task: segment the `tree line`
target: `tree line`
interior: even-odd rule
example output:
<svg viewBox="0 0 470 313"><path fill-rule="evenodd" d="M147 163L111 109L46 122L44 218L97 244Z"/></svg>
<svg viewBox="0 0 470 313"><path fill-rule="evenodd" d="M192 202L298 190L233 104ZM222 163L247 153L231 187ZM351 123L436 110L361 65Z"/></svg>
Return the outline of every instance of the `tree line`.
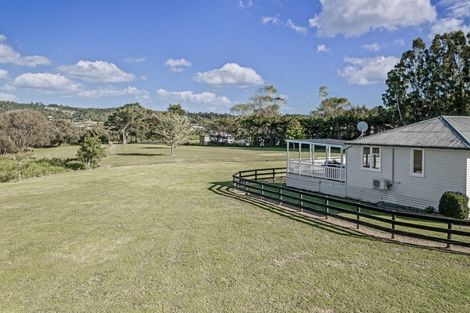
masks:
<svg viewBox="0 0 470 313"><path fill-rule="evenodd" d="M9 102L0 102L0 121L0 153L13 153L32 147L83 143L86 137L92 137L102 143L113 142L161 142L169 145L173 154L178 145L187 141L191 128L194 134L211 134L213 138L219 137L218 143L230 143L226 138L232 137L240 144L259 146L274 146L283 144L287 139L312 138L334 138L350 140L359 136L356 126L357 122L363 120L370 125L368 133L376 133L398 126L441 115L470 115L470 35L459 31L436 36L428 48L420 37L415 39L410 50L405 51L397 65L388 73L386 82L387 88L382 96L384 105L371 108L354 105L345 97L329 96L327 85L319 88L320 103L310 114L300 115L281 114L280 110L287 101L272 84L257 90L247 103L237 104L231 108L230 114L204 113L186 113L179 104L170 105L164 113L145 108L138 103L130 103L118 108L104 109L79 109L55 105L31 104L24 106ZM88 118L96 118L94 123L78 126Z"/></svg>

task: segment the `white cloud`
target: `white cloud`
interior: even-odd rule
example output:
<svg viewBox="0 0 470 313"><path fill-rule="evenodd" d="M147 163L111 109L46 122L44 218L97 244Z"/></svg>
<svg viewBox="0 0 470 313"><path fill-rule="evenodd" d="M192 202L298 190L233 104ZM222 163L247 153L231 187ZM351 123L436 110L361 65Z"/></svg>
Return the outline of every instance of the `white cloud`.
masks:
<svg viewBox="0 0 470 313"><path fill-rule="evenodd" d="M345 62L350 64L338 72L338 74L346 79L350 84L363 85L378 83L385 81L387 74L399 60L397 57L391 56L375 56L377 57L355 58L346 58Z"/></svg>
<svg viewBox="0 0 470 313"><path fill-rule="evenodd" d="M271 16L263 16L261 19L261 24L266 25L270 24L283 26L295 31L296 32L302 34L307 34L308 32L308 28L303 26L296 25L291 19L288 19L287 22L283 22L282 20L277 17Z"/></svg>
<svg viewBox="0 0 470 313"><path fill-rule="evenodd" d="M399 46L403 46L405 45L405 41L402 39L397 39L393 42L396 44L401 45Z"/></svg>
<svg viewBox="0 0 470 313"><path fill-rule="evenodd" d="M112 86L108 86L108 87L96 89L84 90L79 92L78 95L80 96L94 98L120 96L124 96L128 95L130 96L134 96L138 98L149 100L150 98L148 91L144 90L138 88L133 86L129 86L125 88L116 88Z"/></svg>
<svg viewBox="0 0 470 313"><path fill-rule="evenodd" d="M20 75L14 79L13 84L15 87L31 89L36 89L48 92L76 92L80 91L80 85L72 81L66 77L60 74L46 73L25 73Z"/></svg>
<svg viewBox="0 0 470 313"><path fill-rule="evenodd" d="M230 105L231 101L227 97L223 96L219 96L213 93L209 92L194 93L193 91L169 91L165 89L158 89L157 93L160 97L179 99L177 100L185 101L202 104L213 105Z"/></svg>
<svg viewBox="0 0 470 313"><path fill-rule="evenodd" d="M362 48L366 49L366 50L378 52L377 51L381 50L381 48L382 48L380 44L374 42L374 43L362 45Z"/></svg>
<svg viewBox="0 0 470 313"><path fill-rule="evenodd" d="M286 24L287 27L293 30L298 33L305 34L309 31L308 30L307 27L299 26L293 23L294 22L290 19L289 19Z"/></svg>
<svg viewBox="0 0 470 313"><path fill-rule="evenodd" d="M8 75L8 71L1 69L0 70L0 79L5 79Z"/></svg>
<svg viewBox="0 0 470 313"><path fill-rule="evenodd" d="M144 57L129 57L124 60L127 63L138 63L145 62L147 59Z"/></svg>
<svg viewBox="0 0 470 313"><path fill-rule="evenodd" d="M185 68L191 67L192 65L193 64L189 61L183 58L177 59L169 58L165 63L165 64L169 69L170 71L175 72L183 72Z"/></svg>
<svg viewBox="0 0 470 313"><path fill-rule="evenodd" d="M278 17L268 16L263 16L261 19L261 23L265 25L270 24L280 24L280 19Z"/></svg>
<svg viewBox="0 0 470 313"><path fill-rule="evenodd" d="M430 0L343 0L320 0L322 5L322 10L320 13L309 20L310 26L316 28L318 35L327 36L334 36L338 34L342 34L347 37L354 36L358 36L374 29L384 29L393 31L400 27L418 26L428 22L435 21L437 14L435 7L432 5Z"/></svg>
<svg viewBox="0 0 470 313"><path fill-rule="evenodd" d="M461 30L466 33L470 31L470 25L465 25L463 20L458 18L448 17L449 18L444 18L440 20L433 24L431 28L431 32L429 35L430 38L432 38L437 34L442 34L448 32L454 31Z"/></svg>
<svg viewBox="0 0 470 313"><path fill-rule="evenodd" d="M319 53L326 52L330 51L329 50L329 48L324 44L319 44L321 45L317 45L316 51Z"/></svg>
<svg viewBox="0 0 470 313"><path fill-rule="evenodd" d="M466 0L444 0L439 2L439 5L446 6L446 11L447 15L452 17L459 18L463 18L470 17L470 1Z"/></svg>
<svg viewBox="0 0 470 313"><path fill-rule="evenodd" d="M241 9L247 8L253 6L253 0L239 0L238 4L239 8L243 8Z"/></svg>
<svg viewBox="0 0 470 313"><path fill-rule="evenodd" d="M196 73L195 78L198 81L206 83L212 85L240 85L244 86L249 85L260 85L264 83L262 78L253 68L247 67L243 67L236 63L227 63L220 68L209 71Z"/></svg>
<svg viewBox="0 0 470 313"><path fill-rule="evenodd" d="M0 34L0 64L10 64L34 67L41 65L47 65L51 63L50 60L45 57L36 55L30 56L22 56L19 52L15 51L12 47L6 44L5 42L7 38L5 35Z"/></svg>
<svg viewBox="0 0 470 313"><path fill-rule="evenodd" d="M63 65L58 68L58 70L68 76L86 81L93 82L103 82L110 83L129 82L135 80L135 76L133 74L127 73L122 70L114 64L109 62L97 60L98 61L91 61L79 60L76 64L72 65Z"/></svg>
<svg viewBox="0 0 470 313"><path fill-rule="evenodd" d="M16 96L15 95L10 93L6 93L0 92L0 101L14 101L16 100Z"/></svg>

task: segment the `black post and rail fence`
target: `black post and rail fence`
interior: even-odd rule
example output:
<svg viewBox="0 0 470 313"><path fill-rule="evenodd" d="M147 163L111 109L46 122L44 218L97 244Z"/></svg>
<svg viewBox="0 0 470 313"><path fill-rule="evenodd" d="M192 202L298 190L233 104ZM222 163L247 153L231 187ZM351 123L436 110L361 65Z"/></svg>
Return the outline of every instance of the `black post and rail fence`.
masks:
<svg viewBox="0 0 470 313"><path fill-rule="evenodd" d="M289 187L276 183L286 176L286 168L267 168L241 171L233 175L232 187L251 196L257 196L269 201L305 212L310 212L322 215L327 218L329 216L355 224L358 230L360 225L384 232L389 233L394 240L397 235L418 239L442 243L448 247L452 245L470 248L470 220L461 220L409 211L388 209L383 208L359 201L327 195Z"/></svg>

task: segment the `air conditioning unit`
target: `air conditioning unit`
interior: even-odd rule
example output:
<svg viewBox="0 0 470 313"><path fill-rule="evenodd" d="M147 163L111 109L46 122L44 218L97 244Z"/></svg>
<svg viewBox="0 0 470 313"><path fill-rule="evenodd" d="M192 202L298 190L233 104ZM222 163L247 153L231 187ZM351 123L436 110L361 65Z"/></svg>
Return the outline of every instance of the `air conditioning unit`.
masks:
<svg viewBox="0 0 470 313"><path fill-rule="evenodd" d="M387 190L392 186L392 182L388 180L384 179L373 179L372 184L374 189L379 190Z"/></svg>

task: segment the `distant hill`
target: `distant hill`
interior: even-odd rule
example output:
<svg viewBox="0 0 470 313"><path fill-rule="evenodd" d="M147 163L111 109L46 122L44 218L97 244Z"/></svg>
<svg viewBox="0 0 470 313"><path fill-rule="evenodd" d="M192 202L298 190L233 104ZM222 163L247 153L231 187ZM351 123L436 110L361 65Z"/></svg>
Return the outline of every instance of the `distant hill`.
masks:
<svg viewBox="0 0 470 313"><path fill-rule="evenodd" d="M51 119L70 119L77 123L89 121L101 122L105 122L110 114L111 114L118 108L83 108L73 107L55 104L50 104L46 105L41 103L21 103L6 101L0 101L0 113L6 111L24 109L28 109L42 112Z"/></svg>
<svg viewBox="0 0 470 313"><path fill-rule="evenodd" d="M69 119L78 124L93 121L93 122L104 123L108 118L118 107L110 108L87 108L73 107L55 104L31 103L20 103L8 101L0 101L0 113L6 111L24 109L28 109L42 112L51 119ZM210 112L200 112L196 113L188 112L188 115L192 122L198 124L203 123L206 121L223 117L230 115Z"/></svg>

